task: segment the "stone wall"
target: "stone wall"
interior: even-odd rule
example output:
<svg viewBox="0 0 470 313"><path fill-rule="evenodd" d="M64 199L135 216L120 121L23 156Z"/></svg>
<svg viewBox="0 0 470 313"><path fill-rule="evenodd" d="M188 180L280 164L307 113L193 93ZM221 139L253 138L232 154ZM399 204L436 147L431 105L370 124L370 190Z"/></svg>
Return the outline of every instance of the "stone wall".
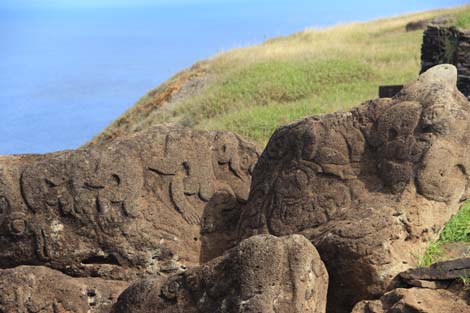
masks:
<svg viewBox="0 0 470 313"><path fill-rule="evenodd" d="M458 70L458 89L467 96L470 96L470 30L463 30L453 27L445 27L433 25L429 25L423 35L423 42L421 50L421 73L438 64L449 63L455 65Z"/></svg>

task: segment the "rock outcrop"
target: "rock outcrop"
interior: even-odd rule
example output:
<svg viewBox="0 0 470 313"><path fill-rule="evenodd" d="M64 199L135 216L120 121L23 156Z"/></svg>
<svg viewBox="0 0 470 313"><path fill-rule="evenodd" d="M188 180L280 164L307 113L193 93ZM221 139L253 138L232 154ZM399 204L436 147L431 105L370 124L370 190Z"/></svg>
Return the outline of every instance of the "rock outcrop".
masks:
<svg viewBox="0 0 470 313"><path fill-rule="evenodd" d="M397 287L387 293L378 300L370 301L362 301L355 306L352 313L405 313L409 312L432 313L441 313L445 312L460 313L470 312L470 304L468 300L470 296L470 290L468 285L462 280L469 277L470 273L470 258L463 258L455 260L436 263L427 268L419 268L411 269L398 275L391 286L391 288Z"/></svg>
<svg viewBox="0 0 470 313"><path fill-rule="evenodd" d="M466 148L470 143L470 107L467 100L456 88L457 72L453 65L439 65L425 72L414 82L407 85L397 96L369 101L350 111L309 117L279 128L274 133L255 168L248 204L244 207L239 225L241 239L257 234L269 233L278 236L303 233L315 245L327 267L330 277L329 312L348 312L360 300L380 297L395 275L413 266L417 253L424 250L428 242L436 239L440 229L458 209L461 201L469 195L469 182L470 160Z"/></svg>
<svg viewBox="0 0 470 313"><path fill-rule="evenodd" d="M458 76L457 85L459 89L465 96L470 97L470 30L462 30L455 27L442 27L435 25L429 25L424 33L421 51L421 73L436 65L444 63L449 63L455 65L458 71Z"/></svg>
<svg viewBox="0 0 470 313"><path fill-rule="evenodd" d="M405 29L407 32L421 29L425 29L428 25L437 26L448 26L455 25L455 17L450 15L444 15L442 16L436 16L435 18L431 19L424 19L412 21L406 24Z"/></svg>
<svg viewBox="0 0 470 313"><path fill-rule="evenodd" d="M128 285L126 282L105 280L100 278L72 278L58 271L42 266L22 266L12 269L0 270L0 313L18 313L29 312L52 313L109 313L113 304L119 295Z"/></svg>
<svg viewBox="0 0 470 313"><path fill-rule="evenodd" d="M298 235L278 238L270 235L260 235L244 240L236 247L228 251L224 255L201 266L173 276L167 279L156 277L149 278L133 285L123 292L114 308L113 313L126 313L221 312L234 313L238 312L289 313L325 313L326 295L328 283L328 274L315 248L305 237Z"/></svg>
<svg viewBox="0 0 470 313"><path fill-rule="evenodd" d="M418 281L424 280L431 281L449 281L459 279L463 277L470 277L470 258L460 258L458 259L450 260L433 264L429 267L422 267L408 270L399 274L399 279L409 284L413 284L413 282Z"/></svg>
<svg viewBox="0 0 470 313"><path fill-rule="evenodd" d="M240 205L247 200L252 170L259 154L255 146L230 132L208 132L167 125L91 148L60 152L43 155L0 156L0 268L6 269L24 265L44 266L75 277L100 277L106 279L127 281L157 273L164 275L175 273L220 255L237 243L237 223ZM45 294L33 294L40 289L32 289L31 300L36 301Z"/></svg>
<svg viewBox="0 0 470 313"><path fill-rule="evenodd" d="M90 148L39 155L0 156L0 312L76 312L80 313L199 312L324 313L327 305L330 313L351 312L355 303L354 313L430 312L468 312L468 305L455 283L459 277L470 276L469 259L454 260L425 269L411 269L418 253L437 237L441 228L458 209L462 200L470 196L470 157L467 152L470 141L470 107L466 97L457 90L457 68L447 64L431 68L393 97L368 101L350 111L309 117L277 129L259 160L256 147L233 133L201 131L167 125ZM132 281L137 281L124 291L114 306L116 295Z"/></svg>
<svg viewBox="0 0 470 313"><path fill-rule="evenodd" d="M465 313L470 312L470 307L465 300L457 296L453 293L449 291L438 289L437 290L424 288L412 288L408 289L400 288L385 294L380 300L370 301L362 301L354 307L352 313L427 313Z"/></svg>

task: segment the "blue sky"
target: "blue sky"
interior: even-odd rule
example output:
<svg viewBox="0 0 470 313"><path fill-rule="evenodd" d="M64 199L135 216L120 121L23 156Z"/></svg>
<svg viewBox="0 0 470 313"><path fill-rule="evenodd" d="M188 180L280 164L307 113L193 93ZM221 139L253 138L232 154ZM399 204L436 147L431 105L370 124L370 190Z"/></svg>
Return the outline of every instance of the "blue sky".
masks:
<svg viewBox="0 0 470 313"><path fill-rule="evenodd" d="M182 5L186 4L190 5L192 4L225 3L229 2L234 3L234 2L247 3L254 2L247 0L228 0L223 1L213 0L74 0L2 0L0 3L0 7L7 8L99 8L140 7L149 6L170 5L178 4ZM256 0L255 2L261 2L270 3L266 0Z"/></svg>
<svg viewBox="0 0 470 313"><path fill-rule="evenodd" d="M418 7L422 6L429 7L444 7L452 5L469 3L469 0L463 0L459 1L451 0L402 0L386 1L368 0L352 1L348 0L324 1L303 0L299 1L263 0L2 0L0 3L0 8L7 8L11 9L22 8L33 9L42 8L47 9L56 8L60 9L71 8L119 8L170 5L184 5L213 4L219 6L226 4L238 4L242 5L257 4L265 4L268 6L274 4L283 4L287 6L291 3L309 3L319 7L329 7L334 8L335 5L342 4L349 7L353 5L364 6L381 6L385 8L392 6L398 6L412 3Z"/></svg>

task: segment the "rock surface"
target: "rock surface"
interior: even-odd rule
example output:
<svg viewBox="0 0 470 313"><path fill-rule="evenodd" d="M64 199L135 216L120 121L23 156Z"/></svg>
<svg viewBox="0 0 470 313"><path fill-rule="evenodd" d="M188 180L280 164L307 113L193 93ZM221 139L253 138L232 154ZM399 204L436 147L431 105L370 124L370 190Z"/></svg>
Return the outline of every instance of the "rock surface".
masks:
<svg viewBox="0 0 470 313"><path fill-rule="evenodd" d="M108 313L119 295L128 285L125 281L113 281L96 278L72 278L60 272L46 267L38 266L21 266L13 269L0 270L0 313L22 313L29 312L52 313Z"/></svg>
<svg viewBox="0 0 470 313"><path fill-rule="evenodd" d="M404 289L400 288L392 291L386 294L378 300L372 301L362 301L355 306L352 313L448 313L466 313L470 312L470 307L465 300L457 296L453 293L449 291L440 289L437 290L424 288L418 288Z"/></svg>
<svg viewBox="0 0 470 313"><path fill-rule="evenodd" d="M430 313L441 313L446 312L459 313L470 312L470 290L468 286L463 283L462 278L469 277L470 273L470 258L464 258L460 259L436 263L428 267L423 267L411 269L401 273L397 276L389 287L391 291L387 293L378 300L372 301L362 301L355 306L352 313L407 313L411 312Z"/></svg>
<svg viewBox="0 0 470 313"><path fill-rule="evenodd" d="M113 313L130 313L211 312L222 312L233 313L237 312L290 313L321 313L325 312L328 281L328 274L314 246L304 236L296 235L279 238L269 235L260 235L244 240L236 247L228 251L224 255L201 266L173 276L165 280L160 277L149 278L133 285L123 292L114 308Z"/></svg>
<svg viewBox="0 0 470 313"><path fill-rule="evenodd" d="M304 235L314 243L327 267L330 275L329 312L349 312L354 304L361 300L380 297L395 275L411 267L416 260L415 254L424 250L428 242L436 239L440 229L458 209L462 200L468 197L470 161L466 148L470 142L470 107L467 100L456 88L457 72L453 65L441 65L428 70L394 97L369 101L350 111L309 117L280 128L274 133L255 168L248 204L243 209L239 225L240 237L246 238L255 234L269 233L278 236L297 233Z"/></svg>
<svg viewBox="0 0 470 313"><path fill-rule="evenodd" d="M156 272L171 273L199 263L201 259L207 259L221 254L236 236L236 220L239 214L239 206L248 196L252 169L258 157L256 147L232 133L220 132L206 132L168 125L92 148L41 155L0 157L0 268L10 268L20 265L43 265L74 276L90 276L126 280Z"/></svg>
<svg viewBox="0 0 470 313"><path fill-rule="evenodd" d="M454 27L442 27L435 25L429 25L423 35L423 41L421 49L421 73L438 64L447 63L454 64L457 68L458 73L457 86L465 96L470 97L470 30L464 30Z"/></svg>
<svg viewBox="0 0 470 313"><path fill-rule="evenodd" d="M448 261L440 262L433 264L429 267L424 267L411 269L406 271L399 274L400 278L401 278L407 281L414 280L434 280L432 281L453 280L458 279L462 277L470 277L470 258L462 258Z"/></svg>

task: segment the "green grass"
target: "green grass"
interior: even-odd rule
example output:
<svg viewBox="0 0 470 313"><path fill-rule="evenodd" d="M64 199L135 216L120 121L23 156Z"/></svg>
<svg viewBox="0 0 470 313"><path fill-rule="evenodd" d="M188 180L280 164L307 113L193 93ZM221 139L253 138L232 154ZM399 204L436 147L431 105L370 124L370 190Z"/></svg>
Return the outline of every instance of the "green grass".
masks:
<svg viewBox="0 0 470 313"><path fill-rule="evenodd" d="M418 266L428 266L440 260L443 255L442 245L446 243L457 242L470 242L470 201L467 200L456 215L453 216L450 221L446 224L437 241L430 244L418 262Z"/></svg>
<svg viewBox="0 0 470 313"><path fill-rule="evenodd" d="M469 28L470 28L470 9L468 9L461 12L457 14L456 25L456 26L464 29Z"/></svg>
<svg viewBox="0 0 470 313"><path fill-rule="evenodd" d="M463 276L459 278L460 281L463 285L466 290L470 289L470 277L467 276Z"/></svg>
<svg viewBox="0 0 470 313"><path fill-rule="evenodd" d="M278 126L309 115L318 114L344 109L345 106L353 106L354 104L362 101L363 93L376 93L376 85L372 84L365 80L359 79L353 83L340 83L333 85L325 85L325 87L317 92L299 100L286 103L278 102L272 102L267 106L251 106L219 116L219 117L207 120L202 123L209 129L216 129L225 128L250 138L264 146L271 135Z"/></svg>
<svg viewBox="0 0 470 313"><path fill-rule="evenodd" d="M351 99L351 94L346 97L346 91L358 93L358 87L361 91L374 92L376 87L371 88L370 81L377 77L372 67L363 62L356 60L328 59L322 60L287 61L269 61L252 64L232 73L225 79L209 87L207 91L198 97L183 102L175 111L176 121L184 121L185 125L216 129L229 129L251 138L260 143L264 143L278 125L285 123L306 115L331 110L334 102L339 100L343 101L340 107L344 106L345 101ZM331 104L328 108L321 109L322 102ZM363 95L360 91L360 96L354 99L358 101L362 100Z"/></svg>

